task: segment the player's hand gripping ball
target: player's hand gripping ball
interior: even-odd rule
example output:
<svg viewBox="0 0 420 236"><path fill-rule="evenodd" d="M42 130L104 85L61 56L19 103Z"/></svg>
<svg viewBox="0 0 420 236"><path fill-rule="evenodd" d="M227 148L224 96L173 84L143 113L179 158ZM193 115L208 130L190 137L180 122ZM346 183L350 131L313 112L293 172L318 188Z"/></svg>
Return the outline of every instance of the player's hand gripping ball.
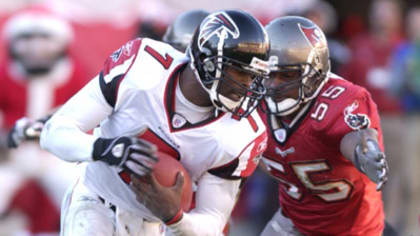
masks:
<svg viewBox="0 0 420 236"><path fill-rule="evenodd" d="M190 209L192 198L192 189L190 176L182 164L173 157L167 154L160 152L157 153L158 160L151 173L144 176L131 175L131 186L136 195L137 200L144 205L157 217L165 221L173 217L180 210L187 211Z"/></svg>
<svg viewBox="0 0 420 236"><path fill-rule="evenodd" d="M181 163L171 156L167 154L162 152L157 152L158 159L159 159L154 168L153 173L157 181L163 186L167 187L171 187L175 185L178 172L182 172L184 177L184 182L182 191L181 202L181 207L184 211L188 211L190 207L192 199L192 185L190 177L188 173Z"/></svg>

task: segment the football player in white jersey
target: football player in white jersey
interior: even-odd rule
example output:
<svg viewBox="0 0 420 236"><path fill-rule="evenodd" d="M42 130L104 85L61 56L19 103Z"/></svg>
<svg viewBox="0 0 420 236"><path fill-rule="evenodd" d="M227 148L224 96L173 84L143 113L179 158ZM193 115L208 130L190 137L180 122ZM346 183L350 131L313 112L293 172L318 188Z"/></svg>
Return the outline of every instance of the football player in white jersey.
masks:
<svg viewBox="0 0 420 236"><path fill-rule="evenodd" d="M79 181L69 191L62 205L62 235L164 235L164 223L174 235L220 235L234 205L242 181L254 171L261 153L266 149L267 136L264 125L255 108L265 92L261 79L269 73L267 60L269 41L264 29L256 19L247 13L237 10L215 12L205 18L196 32L186 56L167 44L146 38L130 41L112 54L107 60L102 71L80 91L56 112L42 129L40 145L64 160L72 162L89 162ZM131 184L131 178L142 178L146 181L155 181L151 176L156 159L156 149L177 158L187 170L196 187L195 208L187 213L181 210L179 204L183 177L179 174L175 187L166 188L154 185ZM96 127L93 135L85 133Z"/></svg>
<svg viewBox="0 0 420 236"><path fill-rule="evenodd" d="M198 10L193 10L187 11L177 16L173 23L168 27L162 39L162 41L169 44L180 51L185 52L190 43L190 42L195 31L205 17L209 15L208 11ZM16 148L23 142L29 140L38 140L43 127L47 120L51 117L52 111L51 114L45 116L37 120L32 120L27 117L23 117L16 121L14 127L9 131L7 141L7 148Z"/></svg>

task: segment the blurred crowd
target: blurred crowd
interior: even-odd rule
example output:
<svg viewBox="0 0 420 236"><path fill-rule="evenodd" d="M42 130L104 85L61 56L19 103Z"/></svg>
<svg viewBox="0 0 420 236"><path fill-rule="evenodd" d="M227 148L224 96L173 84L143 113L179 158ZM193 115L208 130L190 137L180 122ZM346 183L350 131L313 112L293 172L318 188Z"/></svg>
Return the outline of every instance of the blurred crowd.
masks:
<svg viewBox="0 0 420 236"><path fill-rule="evenodd" d="M192 1L158 0L100 1L96 0L58 1L47 0L41 1L14 0L0 2L0 225L0 235L58 235L60 202L68 184L76 178L81 166L66 163L41 150L36 142L28 142L14 150L6 149L7 133L21 116L36 119L51 113L68 99L98 72L107 56L125 42L136 37L162 38L167 28L176 16L189 9L203 9L209 12L224 8L240 8L253 14L264 24L276 17L284 15L301 15L313 20L327 35L333 72L368 89L379 108L384 136L385 149L391 172L389 180L384 190L383 197L387 222L401 235L419 235L420 197L420 185L417 168L420 164L420 4L394 0L352 1L361 11L345 12L340 4L334 1L312 0L298 0L280 1L276 0ZM257 235L277 208L276 183L258 170L246 184L231 221L231 235Z"/></svg>

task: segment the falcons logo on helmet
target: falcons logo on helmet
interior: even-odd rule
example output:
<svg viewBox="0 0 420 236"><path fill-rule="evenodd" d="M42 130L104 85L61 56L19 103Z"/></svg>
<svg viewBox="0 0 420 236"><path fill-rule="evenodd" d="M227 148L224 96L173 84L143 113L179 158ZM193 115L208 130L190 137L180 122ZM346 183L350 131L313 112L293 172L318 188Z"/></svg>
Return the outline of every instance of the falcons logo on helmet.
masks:
<svg viewBox="0 0 420 236"><path fill-rule="evenodd" d="M323 44L325 40L324 39L322 33L318 28L314 27L309 27L311 28L305 27L299 24L299 27L305 36L305 37L310 44L314 47L319 46L317 45Z"/></svg>
<svg viewBox="0 0 420 236"><path fill-rule="evenodd" d="M238 28L234 21L224 12L218 12L220 13L215 13L207 17L205 21L201 25L201 30L199 34L198 41L198 45L201 50L203 46L212 36L217 35L221 40L222 34L221 34L224 30L226 33L225 37L231 36L235 39L239 37L240 33Z"/></svg>

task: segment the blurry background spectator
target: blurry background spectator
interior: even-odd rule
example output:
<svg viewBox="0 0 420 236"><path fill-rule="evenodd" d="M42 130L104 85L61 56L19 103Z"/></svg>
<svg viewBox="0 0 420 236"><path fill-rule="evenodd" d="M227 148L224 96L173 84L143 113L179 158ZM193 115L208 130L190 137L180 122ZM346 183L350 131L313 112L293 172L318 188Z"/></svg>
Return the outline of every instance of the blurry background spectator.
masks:
<svg viewBox="0 0 420 236"><path fill-rule="evenodd" d="M335 34L339 23L338 18L336 11L331 4L322 0L314 1L301 15L311 20L321 28L325 34L327 38L329 51L330 53L331 70L333 73L337 73L343 64L347 64L350 59L350 51L348 47L342 42L337 38Z"/></svg>
<svg viewBox="0 0 420 236"><path fill-rule="evenodd" d="M31 119L35 119L46 116L56 107L62 104L81 88L88 81L82 65L77 62L69 50L73 37L72 27L64 20L42 7L33 7L16 12L6 21L2 34L7 49L0 64L0 112L2 119L0 126L2 130L0 146L5 147L6 131L10 129L18 119L25 116ZM59 228L59 212L61 200L67 186L75 177L77 172L76 167L59 160L48 153L40 149L38 141L24 143L17 150L3 151L3 161L0 165L0 214L3 219L0 223L0 227L11 231L2 235L12 235L17 232L34 234L49 233L57 233ZM22 223L19 227L11 228L9 222L10 218L19 219Z"/></svg>
<svg viewBox="0 0 420 236"><path fill-rule="evenodd" d="M396 158L394 167L392 172L394 177L395 184L389 185L389 191L393 197L387 202L389 211L389 220L393 220L399 229L406 229L402 235L408 235L418 229L417 221L420 211L420 184L418 180L420 177L417 169L420 165L419 152L420 154L420 54L420 6L409 9L406 20L407 40L400 45L394 53L391 65L392 77L390 88L391 92L400 98L401 105L405 115L402 120L405 125L399 138L402 146L402 153Z"/></svg>
<svg viewBox="0 0 420 236"><path fill-rule="evenodd" d="M407 40L400 44L396 51L394 53L391 66L392 74L392 79L390 88L391 92L401 98L401 104L404 112L409 113L413 112L416 113L420 111L420 8L416 7L409 10L406 20L407 32Z"/></svg>
<svg viewBox="0 0 420 236"><path fill-rule="evenodd" d="M352 54L351 59L348 64L344 65L342 69L338 74L351 81L368 89L374 100L378 106L381 119L381 125L383 132L385 151L387 156L390 169L390 173L388 182L383 191L384 204L386 219L391 225L401 228L400 221L407 212L401 205L402 197L404 191L400 181L401 168L406 160L402 157L403 149L401 138L403 135L403 125L400 104L398 98L392 95L388 90L391 80L391 74L389 66L392 54L398 45L404 38L403 33L404 29L402 19L403 13L401 3L395 0L373 0L369 10L368 20L369 26L367 31L350 39L349 44Z"/></svg>
<svg viewBox="0 0 420 236"><path fill-rule="evenodd" d="M353 82L366 88L371 92L373 98L378 105L381 116L389 114L398 114L400 110L399 104L397 99L389 94L387 90L390 80L390 75L388 67L391 54L396 47L403 39L402 17L400 6L398 2L394 0L376 0L372 2L369 18L369 30L361 35L357 35L348 42L352 53L351 61L346 65L339 74Z"/></svg>

